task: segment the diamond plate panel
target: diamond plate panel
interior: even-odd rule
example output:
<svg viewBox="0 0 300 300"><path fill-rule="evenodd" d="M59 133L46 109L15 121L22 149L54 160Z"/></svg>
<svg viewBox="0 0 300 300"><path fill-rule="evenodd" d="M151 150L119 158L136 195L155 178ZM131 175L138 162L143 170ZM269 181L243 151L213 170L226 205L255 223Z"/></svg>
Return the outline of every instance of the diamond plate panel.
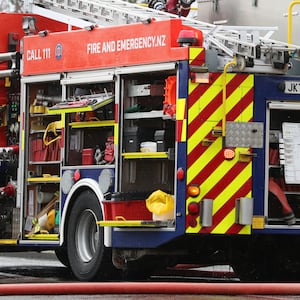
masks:
<svg viewBox="0 0 300 300"><path fill-rule="evenodd" d="M263 129L264 131L263 123L259 122L226 122L226 129L225 146L228 147L254 148L263 148Z"/></svg>

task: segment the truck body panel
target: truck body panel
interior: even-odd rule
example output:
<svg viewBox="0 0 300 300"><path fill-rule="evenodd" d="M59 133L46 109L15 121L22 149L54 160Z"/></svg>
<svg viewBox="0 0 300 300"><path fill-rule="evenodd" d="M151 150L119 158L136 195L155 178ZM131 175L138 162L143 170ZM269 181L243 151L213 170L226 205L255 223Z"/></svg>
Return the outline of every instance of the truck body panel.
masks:
<svg viewBox="0 0 300 300"><path fill-rule="evenodd" d="M67 31L64 25L38 18L37 22L48 29L23 36L22 45L6 50L19 52L19 68L14 77L4 76L4 83L13 82L19 90L12 90L9 84L1 88L4 106L19 107L2 125L1 165L8 174L2 178L0 215L4 215L0 224L4 230L0 240L0 244L24 250L54 250L61 261L70 267L78 280L92 280L111 271L136 269L140 259L148 266L143 271L153 269L159 260L164 266L184 261L205 263L218 262L231 264L244 277L244 264L255 265L259 275L265 275L260 267L261 263L249 249L258 249L267 256L264 246L270 246L299 233L300 212L298 207L300 178L298 136L300 113L300 80L298 75L285 75L289 65L289 50L275 47L262 58L260 46L231 39L232 45L240 47L229 61L230 45L221 45L216 40L210 41L198 27L188 26L182 19L156 20L102 28L98 26ZM18 139L4 139L4 132L13 130L18 124ZM14 68L15 58L7 55L9 61L7 74ZM297 256L290 248L287 259ZM18 97L6 99L5 92ZM16 28L22 16L14 18ZM270 261L277 258L275 254L270 256ZM242 56L247 49L250 55Z"/></svg>

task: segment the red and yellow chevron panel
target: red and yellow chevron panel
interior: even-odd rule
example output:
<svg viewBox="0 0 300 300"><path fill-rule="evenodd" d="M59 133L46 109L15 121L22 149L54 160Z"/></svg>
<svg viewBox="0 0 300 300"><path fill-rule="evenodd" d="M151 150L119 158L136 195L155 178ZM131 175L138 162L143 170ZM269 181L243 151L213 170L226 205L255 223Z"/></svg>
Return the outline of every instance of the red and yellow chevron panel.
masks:
<svg viewBox="0 0 300 300"><path fill-rule="evenodd" d="M206 227L202 227L200 217L189 215L187 209L186 233L195 233L234 234L249 234L251 231L251 225L240 225L235 222L236 206L236 199L243 197L251 197L252 193L252 162L239 161L239 152L244 151L251 151L251 149L241 148L235 148L235 157L231 160L225 160L223 153L223 145L222 136L214 132L214 128L221 128L224 109L225 106L226 110L226 121L243 122L251 122L253 118L253 93L254 77L250 74L226 74L226 102L224 107L222 95L223 89L223 73L211 73L210 78L211 84L195 83L189 82L188 115L187 144L187 185L196 184L200 184L200 195L195 198L188 197L186 207L192 202L196 202L200 203L202 199L212 199L213 206L212 219L212 226Z"/></svg>
<svg viewBox="0 0 300 300"><path fill-rule="evenodd" d="M189 50L189 59L190 65L195 65L200 66L204 64L205 60L205 48L195 47L196 48L192 47Z"/></svg>
<svg viewBox="0 0 300 300"><path fill-rule="evenodd" d="M186 116L186 99L182 98L178 98L180 99L177 99L176 108L177 129L176 140L178 142L185 142L186 140L186 129L187 131L186 124L187 123Z"/></svg>

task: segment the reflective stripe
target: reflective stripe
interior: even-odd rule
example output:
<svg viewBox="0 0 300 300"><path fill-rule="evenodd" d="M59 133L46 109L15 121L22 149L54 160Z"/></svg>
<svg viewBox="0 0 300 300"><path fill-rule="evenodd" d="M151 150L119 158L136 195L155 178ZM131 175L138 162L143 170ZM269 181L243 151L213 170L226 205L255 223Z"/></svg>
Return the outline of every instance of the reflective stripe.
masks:
<svg viewBox="0 0 300 300"><path fill-rule="evenodd" d="M187 210L187 226L186 231L189 233L248 234L252 231L249 225L243 226L235 223L235 216L236 212L235 205L236 199L242 197L251 197L252 191L252 162L239 162L239 152L252 149L236 148L235 151L236 155L232 161L225 160L223 154L223 144L222 137L212 134L214 127L222 125L222 74L212 74L212 84L189 83L188 134L187 149L188 153L187 170L187 184L199 184L201 193L197 199L187 198L187 205L193 201L201 201L201 199L213 199L213 223L211 227L202 227L200 218L197 218L193 225L189 224L189 216ZM250 122L253 118L253 75L243 74L227 74L226 99L226 121Z"/></svg>
<svg viewBox="0 0 300 300"><path fill-rule="evenodd" d="M194 64L198 66L200 65L201 66L205 61L205 49L203 48L195 47L197 48L190 47L189 50L189 54L190 64L192 65Z"/></svg>

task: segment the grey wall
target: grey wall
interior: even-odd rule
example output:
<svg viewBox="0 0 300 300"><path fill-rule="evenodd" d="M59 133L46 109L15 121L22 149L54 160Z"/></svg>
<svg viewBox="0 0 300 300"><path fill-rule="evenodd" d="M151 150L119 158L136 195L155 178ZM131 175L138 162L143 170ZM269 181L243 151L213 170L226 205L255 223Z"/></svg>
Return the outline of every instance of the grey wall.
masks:
<svg viewBox="0 0 300 300"><path fill-rule="evenodd" d="M219 0L219 7L218 12L214 11L214 6L213 2L201 2L205 0L198 0L198 19L202 21L211 23L215 21L224 20L228 20L228 25L240 25L263 26L274 26L278 27L278 32L277 30L271 38L286 42L288 38L287 36L288 18L283 16L284 13L287 13L289 4L293 1L287 0L257 0L257 6L253 6L254 0ZM300 3L294 6L293 11L299 12L299 16L293 16L292 23L292 43L300 45Z"/></svg>

